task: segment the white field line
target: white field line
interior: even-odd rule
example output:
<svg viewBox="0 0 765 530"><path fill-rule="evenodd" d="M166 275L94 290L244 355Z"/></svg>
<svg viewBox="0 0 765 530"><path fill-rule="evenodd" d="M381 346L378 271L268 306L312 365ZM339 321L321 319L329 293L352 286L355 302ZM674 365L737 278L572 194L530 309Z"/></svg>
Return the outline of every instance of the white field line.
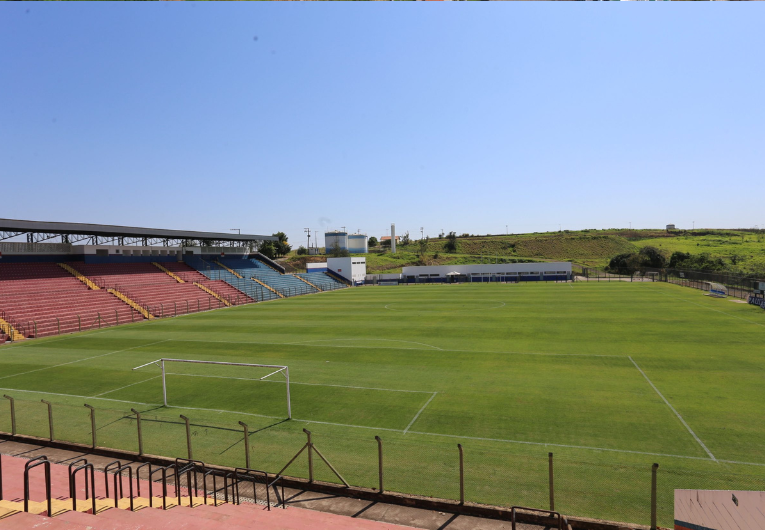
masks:
<svg viewBox="0 0 765 530"><path fill-rule="evenodd" d="M407 426L403 432L405 435L421 414L430 403L436 396L438 392L434 392L431 396L427 401L417 413Z"/></svg>
<svg viewBox="0 0 765 530"><path fill-rule="evenodd" d="M668 297L688 303L708 310L717 312L733 318L735 318L753 324L763 327L765 327L765 324L757 322L717 309L706 306L681 297L674 296L659 290L654 289L655 292L658 292Z"/></svg>
<svg viewBox="0 0 765 530"><path fill-rule="evenodd" d="M565 353L533 352L499 351L475 350L445 349L439 348L437 351L463 353L481 353L515 355L563 356L576 357L612 357L624 358L626 355L612 354L569 354ZM311 347L327 347L308 343L261 342L257 341L230 341L210 340L188 339L166 339L167 341L180 342L191 342L233 344L274 345L303 345ZM376 348L401 350L424 351L433 351L419 348L403 348L392 346L373 346ZM340 348L369 348L369 346L349 346L333 345L333 347ZM383 339L373 339L376 340L385 340Z"/></svg>
<svg viewBox="0 0 765 530"><path fill-rule="evenodd" d="M157 341L152 343L136 346L102 354L55 365L40 368L16 374L0 377L0 380L45 370L89 360L123 352L131 350L145 347L165 342L171 339L164 339L166 340Z"/></svg>
<svg viewBox="0 0 765 530"><path fill-rule="evenodd" d="M339 339L319 339L285 343L281 343L279 344L294 345L298 345L310 343L321 342L350 341L376 341L399 342L419 345L428 347L436 350L445 351L441 348L424 343L412 341L389 339L367 338L360 339L346 338L341 338ZM395 348L398 349L406 349L404 348ZM409 350L413 348L405 348Z"/></svg>
<svg viewBox="0 0 765 530"><path fill-rule="evenodd" d="M133 386L161 377L161 375L158 375L145 380L134 383L115 389L104 392L93 396L94 397L102 396L103 395L114 392Z"/></svg>
<svg viewBox="0 0 765 530"><path fill-rule="evenodd" d="M399 389L394 389L369 387L329 384L296 382L291 380L289 385L298 385L319 386L369 390L398 392L413 393L420 393L431 394L434 392L428 391L407 390ZM193 377L200 377L226 379L253 381L258 382L258 381L272 383L283 383L285 382L263 379L241 378L237 377L221 376L197 374L189 374L173 373L167 372L166 375L173 375Z"/></svg>
<svg viewBox="0 0 765 530"><path fill-rule="evenodd" d="M407 434L413 434L458 439L497 442L513 444L556 447L584 450L620 453L708 461L709 458L704 457L648 452L588 446L512 440L493 438L443 434L410 430ZM161 407L163 405L156 403L147 403L77 395L24 390L8 388L0 388L0 390L18 392L33 393L37 394L102 400L122 403ZM349 424L293 418L291 421L352 428L400 433L404 433L402 429L397 429ZM283 417L215 409L184 407L171 405L167 408L175 408L185 410L195 410L206 411L283 420ZM717 462L741 465L758 466L765 466L765 463L760 463L718 459Z"/></svg>
<svg viewBox="0 0 765 530"><path fill-rule="evenodd" d="M633 364L643 376L649 384L659 396L672 411L686 428L696 441L700 445L713 461L718 461L711 452L690 427L678 412L661 393L644 372L630 356L628 357Z"/></svg>
<svg viewBox="0 0 765 530"><path fill-rule="evenodd" d="M78 395L46 392L31 390L26 390L10 388L0 388L0 390L45 395L80 398L85 399L93 399L117 402L121 403L134 404L149 406L162 406L162 404L154 403L147 403L106 398Z"/></svg>

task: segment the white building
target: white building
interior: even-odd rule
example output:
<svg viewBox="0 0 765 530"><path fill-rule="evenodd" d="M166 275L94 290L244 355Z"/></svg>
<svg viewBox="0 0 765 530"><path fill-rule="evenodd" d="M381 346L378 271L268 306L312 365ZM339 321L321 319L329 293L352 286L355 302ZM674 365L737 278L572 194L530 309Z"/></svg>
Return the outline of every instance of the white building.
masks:
<svg viewBox="0 0 765 530"><path fill-rule="evenodd" d="M570 262L545 262L540 263L487 264L420 266L402 267L402 280L409 282L416 282L429 281L442 282L451 277L459 281L485 282L494 281L552 281L571 280L572 267Z"/></svg>
<svg viewBox="0 0 765 530"><path fill-rule="evenodd" d="M348 233L340 231L334 231L330 232L325 232L325 251L328 255L336 245L342 250L348 250Z"/></svg>
<svg viewBox="0 0 765 530"><path fill-rule="evenodd" d="M366 276L366 258L360 257L345 257L333 258L331 257L327 259L327 268L351 282L354 286L363 284Z"/></svg>

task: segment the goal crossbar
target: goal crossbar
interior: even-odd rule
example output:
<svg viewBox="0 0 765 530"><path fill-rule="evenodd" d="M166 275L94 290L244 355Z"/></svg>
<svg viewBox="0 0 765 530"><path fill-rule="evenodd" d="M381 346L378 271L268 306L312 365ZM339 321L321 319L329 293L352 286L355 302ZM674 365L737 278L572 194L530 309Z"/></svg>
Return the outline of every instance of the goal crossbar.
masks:
<svg viewBox="0 0 765 530"><path fill-rule="evenodd" d="M158 365L161 369L162 375L163 397L164 406L168 407L165 362L174 362L200 364L225 365L232 366L240 366L262 368L276 368L276 370L258 380L263 380L277 373L282 373L286 379L287 400L288 418L292 419L291 408L289 371L288 366L264 364L244 363L217 361L194 360L189 359L161 358L133 368L132 370L137 370L153 364Z"/></svg>

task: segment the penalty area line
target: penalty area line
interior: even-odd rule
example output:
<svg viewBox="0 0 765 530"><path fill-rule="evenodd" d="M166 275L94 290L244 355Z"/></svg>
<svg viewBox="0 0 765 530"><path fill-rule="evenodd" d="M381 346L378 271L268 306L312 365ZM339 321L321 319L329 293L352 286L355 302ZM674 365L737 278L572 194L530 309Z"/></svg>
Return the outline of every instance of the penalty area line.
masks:
<svg viewBox="0 0 765 530"><path fill-rule="evenodd" d="M127 388L140 384L156 379L162 376L158 375L147 379L118 388L101 393L93 396L94 398L97 397L110 393L114 392Z"/></svg>
<svg viewBox="0 0 765 530"><path fill-rule="evenodd" d="M659 396L677 417L696 441L700 445L713 461L717 462L716 458L690 427L679 413L669 402L652 382L644 372L632 358L631 356L627 356L632 363L643 376L649 384Z"/></svg>
<svg viewBox="0 0 765 530"><path fill-rule="evenodd" d="M403 434L406 434L414 423L415 423L418 418L425 409L436 396L438 392L434 392L431 396L427 401L417 413L407 426L403 432Z"/></svg>

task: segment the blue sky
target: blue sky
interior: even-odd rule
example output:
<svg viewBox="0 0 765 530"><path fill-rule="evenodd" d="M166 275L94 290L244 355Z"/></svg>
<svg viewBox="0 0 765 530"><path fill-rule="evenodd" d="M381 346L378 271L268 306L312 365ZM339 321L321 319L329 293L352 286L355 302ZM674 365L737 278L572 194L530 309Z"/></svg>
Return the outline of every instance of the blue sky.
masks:
<svg viewBox="0 0 765 530"><path fill-rule="evenodd" d="M442 229L479 234L591 228L664 226L729 227L765 226L765 70L762 66L764 8L761 3L648 4L450 3L38 3L12 2L0 4L0 217L223 231L236 227L247 233L286 232L295 246L306 241L302 228L359 230L380 237L394 221L398 232L435 235Z"/></svg>

